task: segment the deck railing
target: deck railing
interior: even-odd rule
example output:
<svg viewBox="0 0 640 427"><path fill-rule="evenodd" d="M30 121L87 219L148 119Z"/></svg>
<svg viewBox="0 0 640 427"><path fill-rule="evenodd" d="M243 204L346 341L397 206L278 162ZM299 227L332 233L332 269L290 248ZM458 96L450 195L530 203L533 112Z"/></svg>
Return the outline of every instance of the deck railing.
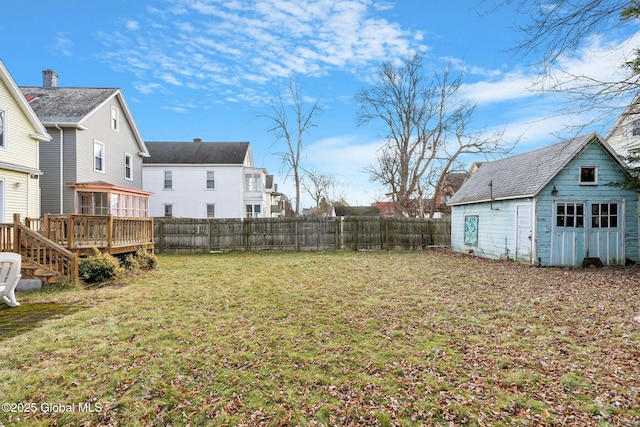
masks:
<svg viewBox="0 0 640 427"><path fill-rule="evenodd" d="M24 265L29 264L33 266L33 271L39 271L52 279L68 278L75 282L78 282L78 255L47 239L29 226L21 224L20 217L17 213L13 219L13 224L0 224L0 251L20 253L25 261Z"/></svg>
<svg viewBox="0 0 640 427"><path fill-rule="evenodd" d="M93 247L111 253L121 253L134 251L140 248L153 249L153 219L145 217L119 217L108 215L58 215L46 214L42 223L42 232L47 238L72 251L83 253L89 252Z"/></svg>

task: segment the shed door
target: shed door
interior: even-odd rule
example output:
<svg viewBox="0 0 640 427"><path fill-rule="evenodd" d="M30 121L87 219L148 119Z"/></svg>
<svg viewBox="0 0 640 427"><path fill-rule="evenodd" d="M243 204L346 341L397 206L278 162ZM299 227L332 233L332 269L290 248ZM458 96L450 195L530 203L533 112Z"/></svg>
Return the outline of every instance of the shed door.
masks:
<svg viewBox="0 0 640 427"><path fill-rule="evenodd" d="M554 202L554 210L555 214L551 256L552 265L581 266L585 257L598 258L606 265L614 265L623 264L625 260L623 235L624 201L600 201L596 202L572 201L570 202Z"/></svg>
<svg viewBox="0 0 640 427"><path fill-rule="evenodd" d="M516 210L516 251L515 258L529 262L532 261L531 255L532 241L532 212L533 210L531 205L517 205Z"/></svg>
<svg viewBox="0 0 640 427"><path fill-rule="evenodd" d="M597 257L606 265L619 265L624 264L625 260L623 231L624 205L623 201L605 201L607 202L590 203L590 225L588 234L587 257Z"/></svg>

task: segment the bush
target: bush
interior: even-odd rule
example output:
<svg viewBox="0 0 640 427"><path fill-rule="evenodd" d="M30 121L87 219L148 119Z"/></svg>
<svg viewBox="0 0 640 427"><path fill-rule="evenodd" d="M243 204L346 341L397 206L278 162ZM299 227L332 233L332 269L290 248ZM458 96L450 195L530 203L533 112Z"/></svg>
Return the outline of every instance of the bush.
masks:
<svg viewBox="0 0 640 427"><path fill-rule="evenodd" d="M138 272L141 270L148 270L152 269L156 267L158 262L156 255L148 252L144 249L139 249L134 253L130 253L125 256L120 258L120 262L122 267L127 271Z"/></svg>
<svg viewBox="0 0 640 427"><path fill-rule="evenodd" d="M94 255L79 259L78 269L80 278L87 282L100 282L115 278L122 274L124 270L120 265L118 259L111 255L106 253L102 253L95 248L94 249Z"/></svg>

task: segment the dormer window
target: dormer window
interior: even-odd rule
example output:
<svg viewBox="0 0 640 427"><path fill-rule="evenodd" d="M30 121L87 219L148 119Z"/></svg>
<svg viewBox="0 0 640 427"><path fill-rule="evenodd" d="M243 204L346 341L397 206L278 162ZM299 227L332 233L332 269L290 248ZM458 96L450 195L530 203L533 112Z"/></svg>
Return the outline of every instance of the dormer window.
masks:
<svg viewBox="0 0 640 427"><path fill-rule="evenodd" d="M580 185L597 185L598 180L597 171L597 166L580 166Z"/></svg>
<svg viewBox="0 0 640 427"><path fill-rule="evenodd" d="M112 106L111 109L111 129L115 131L119 131L119 111L116 107Z"/></svg>

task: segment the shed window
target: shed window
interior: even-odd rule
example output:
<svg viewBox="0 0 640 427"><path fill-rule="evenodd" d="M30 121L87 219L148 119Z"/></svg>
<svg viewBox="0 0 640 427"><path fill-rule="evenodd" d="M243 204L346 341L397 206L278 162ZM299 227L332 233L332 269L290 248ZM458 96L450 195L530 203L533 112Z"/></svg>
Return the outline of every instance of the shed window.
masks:
<svg viewBox="0 0 640 427"><path fill-rule="evenodd" d="M617 228L618 224L618 207L617 203L593 203L592 206L592 228Z"/></svg>
<svg viewBox="0 0 640 427"><path fill-rule="evenodd" d="M556 227L563 227L584 228L584 205L581 203L558 203L556 210Z"/></svg>
<svg viewBox="0 0 640 427"><path fill-rule="evenodd" d="M580 185L593 185L597 184L597 167L593 166L581 166L580 169Z"/></svg>
<svg viewBox="0 0 640 427"><path fill-rule="evenodd" d="M472 216L465 216L464 242L466 245L470 245L475 246L478 244L478 223L479 215L474 215Z"/></svg>

